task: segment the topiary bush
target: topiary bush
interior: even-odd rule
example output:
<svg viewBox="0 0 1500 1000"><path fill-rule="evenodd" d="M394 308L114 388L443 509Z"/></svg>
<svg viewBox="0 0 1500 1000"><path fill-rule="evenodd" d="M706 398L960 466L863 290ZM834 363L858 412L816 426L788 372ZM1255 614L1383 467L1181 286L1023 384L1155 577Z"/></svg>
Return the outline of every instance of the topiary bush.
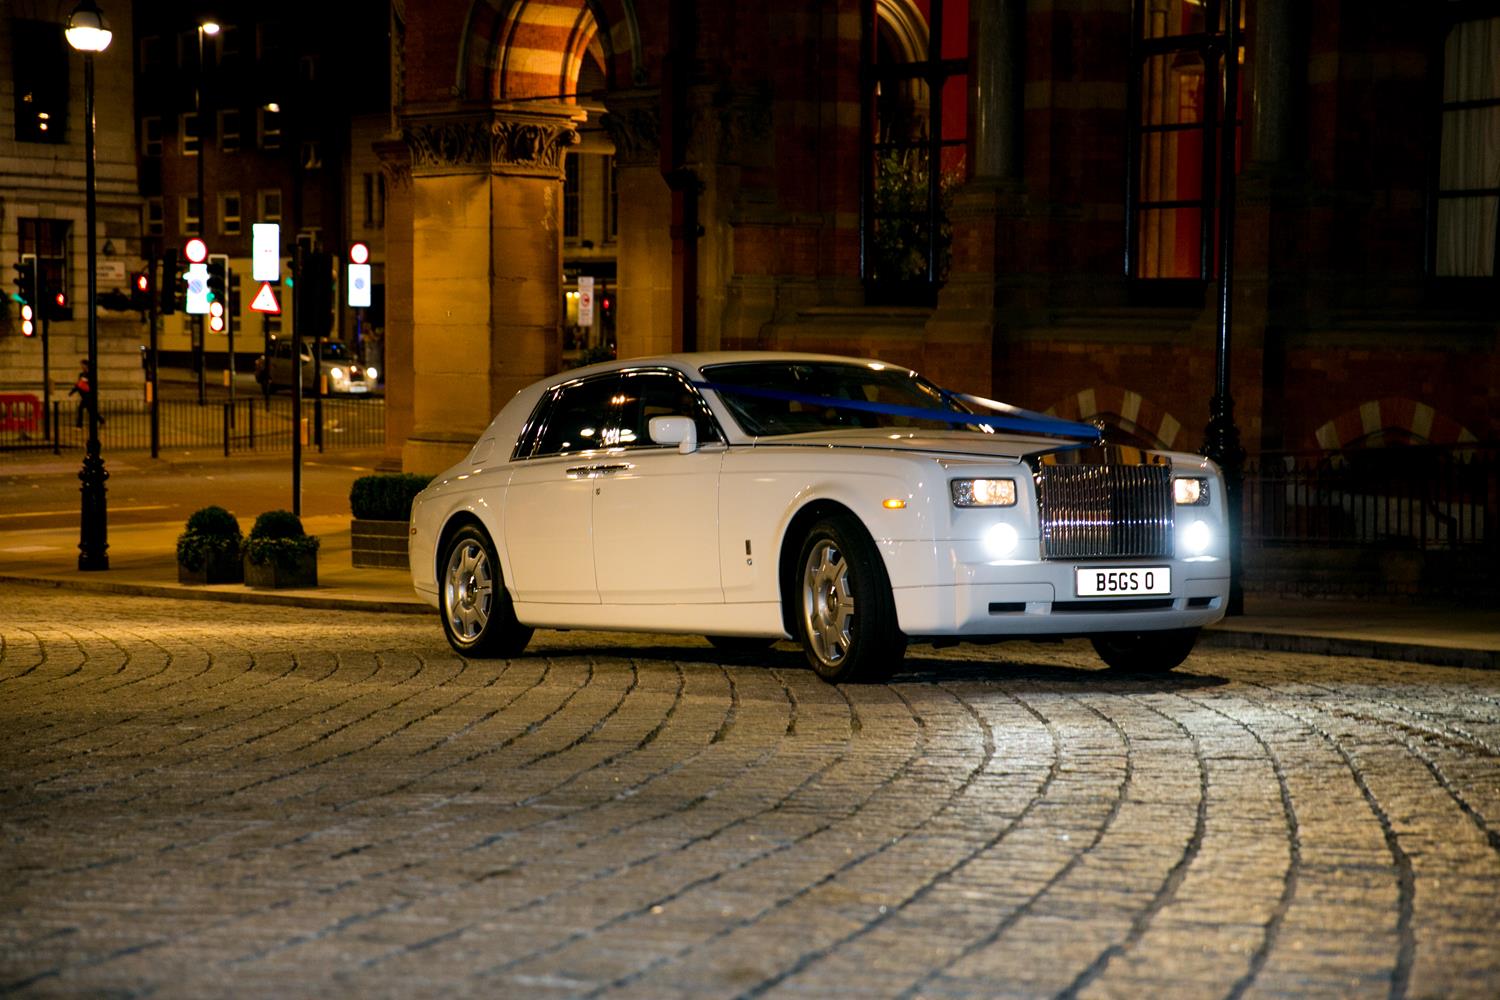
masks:
<svg viewBox="0 0 1500 1000"><path fill-rule="evenodd" d="M288 571L294 570L302 556L315 554L319 547L319 539L306 534L300 519L290 511L275 510L265 512L258 516L244 546L244 552L249 561L259 566L272 563Z"/></svg>
<svg viewBox="0 0 1500 1000"><path fill-rule="evenodd" d="M404 521L409 519L413 498L430 483L432 477L404 473L371 475L357 478L352 484L349 497L351 513L357 519Z"/></svg>
<svg viewBox="0 0 1500 1000"><path fill-rule="evenodd" d="M219 506L207 506L193 513L186 522L186 530L177 538L177 558L180 565L195 572L202 570L210 559L221 555L227 559L238 559L244 540L240 526L234 514Z"/></svg>

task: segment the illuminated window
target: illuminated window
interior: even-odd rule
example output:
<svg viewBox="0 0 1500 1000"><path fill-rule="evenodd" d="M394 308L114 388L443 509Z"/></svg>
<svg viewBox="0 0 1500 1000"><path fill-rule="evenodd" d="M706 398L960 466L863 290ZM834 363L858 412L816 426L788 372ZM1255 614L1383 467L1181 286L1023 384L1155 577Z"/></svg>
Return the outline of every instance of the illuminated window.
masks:
<svg viewBox="0 0 1500 1000"><path fill-rule="evenodd" d="M66 131L69 90L68 69L70 51L65 44L61 24L34 20L17 19L11 22L12 65L15 107L15 139L22 142L60 144L67 141Z"/></svg>
<svg viewBox="0 0 1500 1000"><path fill-rule="evenodd" d="M1133 278L1211 280L1217 271L1214 251L1219 145L1223 132L1223 50L1227 44L1227 6L1224 0L1136 0L1135 18L1137 25L1130 92L1133 127L1130 138L1127 273ZM1240 6L1240 22L1243 27L1244 4ZM1243 144L1236 142L1237 160Z"/></svg>
<svg viewBox="0 0 1500 1000"><path fill-rule="evenodd" d="M1497 228L1500 224L1500 17L1458 22L1448 30L1444 44L1440 150L1435 228L1435 274L1447 277L1489 277L1497 274Z"/></svg>

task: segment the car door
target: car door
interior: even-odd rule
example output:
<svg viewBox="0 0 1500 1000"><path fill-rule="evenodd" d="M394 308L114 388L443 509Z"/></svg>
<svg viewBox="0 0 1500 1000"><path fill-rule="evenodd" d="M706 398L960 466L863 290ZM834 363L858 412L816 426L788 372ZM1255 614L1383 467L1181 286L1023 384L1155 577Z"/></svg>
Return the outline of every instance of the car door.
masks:
<svg viewBox="0 0 1500 1000"><path fill-rule="evenodd" d="M613 467L595 481L593 515L595 570L600 600L605 604L693 604L722 602L718 529L718 480L724 449L715 420L695 390L676 371L652 370L626 373L616 396L619 451L612 456ZM693 418L698 428L699 450L683 454L676 446L659 446L650 440L649 423L653 416L681 415Z"/></svg>
<svg viewBox="0 0 1500 1000"><path fill-rule="evenodd" d="M591 604L600 602L595 575L593 505L595 487L606 467L619 464L610 444L614 407L620 379L613 374L565 384L554 391L540 409L531 434L519 447L528 454L515 463L503 511L505 540L512 584L517 602L568 604Z"/></svg>

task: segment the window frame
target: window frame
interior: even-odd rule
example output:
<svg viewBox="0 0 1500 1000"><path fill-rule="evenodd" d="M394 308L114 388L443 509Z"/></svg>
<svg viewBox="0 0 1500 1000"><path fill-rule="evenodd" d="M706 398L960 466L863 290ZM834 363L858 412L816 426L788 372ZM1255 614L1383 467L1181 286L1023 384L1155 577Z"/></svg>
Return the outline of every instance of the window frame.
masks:
<svg viewBox="0 0 1500 1000"><path fill-rule="evenodd" d="M22 259L29 255L35 259L42 300L41 307L50 310L47 315L56 320L73 320L73 295L69 285L72 275L70 260L72 233L72 223L63 219L32 217L20 217L18 221L17 258ZM60 309L50 303L50 293L62 290L67 304Z"/></svg>
<svg viewBox="0 0 1500 1000"><path fill-rule="evenodd" d="M242 228L243 199L238 191L219 192L218 198L220 223L219 232L224 235L241 235Z"/></svg>
<svg viewBox="0 0 1500 1000"><path fill-rule="evenodd" d="M699 430L699 444L722 444L727 440L719 423L701 393L681 371L668 367L649 366L622 369L570 380L559 384L545 392L524 425L511 454L511 462L565 458L586 453L676 449L676 445L659 444L652 442L620 441L617 435L622 429L622 405L628 394L624 389L630 380L642 377L663 377L677 382L684 393L694 400L698 412L694 418ZM607 408L601 416L600 425L603 430L600 441L615 435L615 442L594 447L555 451L540 451L552 421L562 409L568 393L594 389L602 385L610 392Z"/></svg>
<svg viewBox="0 0 1500 1000"><path fill-rule="evenodd" d="M1500 92L1493 97L1472 101L1446 101L1444 91L1447 62L1446 46L1449 36L1460 24L1500 19L1500 0L1460 0L1447 6L1439 17L1431 48L1431 106L1434 110L1430 143L1431 164L1427 195L1428 207L1424 254L1424 268L1435 295L1445 300L1454 298L1495 309L1495 289L1500 283L1500 210L1496 216L1496 230L1489 275L1444 274L1439 272L1440 205L1444 198L1500 197L1500 186L1485 188L1445 189L1442 185L1443 152L1442 141L1444 119L1447 114L1500 106Z"/></svg>
<svg viewBox="0 0 1500 1000"><path fill-rule="evenodd" d="M1243 137L1244 87L1238 87L1232 116L1226 110L1222 85L1226 52L1237 59L1243 42L1244 0L1202 0L1204 31L1147 37L1149 0L1132 0L1127 100L1126 176L1123 272L1137 298L1200 300L1207 286L1218 279L1218 208L1223 195L1222 148L1225 127L1234 129L1237 140ZM1190 52L1202 65L1201 115L1198 123L1146 122L1142 80L1153 59L1183 56ZM1143 174L1142 161L1146 135L1179 135L1197 131L1201 136L1197 198L1149 200L1142 196ZM1197 275L1143 274L1142 226L1145 213L1193 209L1198 209ZM1238 166L1243 157L1243 142L1237 141L1235 149Z"/></svg>
<svg viewBox="0 0 1500 1000"><path fill-rule="evenodd" d="M62 24L30 18L15 17L10 20L10 31L13 115L13 135L16 142L43 145L60 145L68 143L71 50L64 41ZM29 113L22 109L29 104L35 109Z"/></svg>

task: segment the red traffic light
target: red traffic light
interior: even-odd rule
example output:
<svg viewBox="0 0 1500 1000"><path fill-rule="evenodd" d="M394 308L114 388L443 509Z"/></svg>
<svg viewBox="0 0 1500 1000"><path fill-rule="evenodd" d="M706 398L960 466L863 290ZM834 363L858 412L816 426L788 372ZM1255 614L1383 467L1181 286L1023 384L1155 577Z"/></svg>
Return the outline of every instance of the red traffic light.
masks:
<svg viewBox="0 0 1500 1000"><path fill-rule="evenodd" d="M150 289L150 283L148 275L144 273L137 273L134 278L134 285L136 290L141 293L149 293Z"/></svg>
<svg viewBox="0 0 1500 1000"><path fill-rule="evenodd" d="M65 308L67 305L67 297L65 292L59 291L55 293L54 299L55 305L59 308Z"/></svg>

